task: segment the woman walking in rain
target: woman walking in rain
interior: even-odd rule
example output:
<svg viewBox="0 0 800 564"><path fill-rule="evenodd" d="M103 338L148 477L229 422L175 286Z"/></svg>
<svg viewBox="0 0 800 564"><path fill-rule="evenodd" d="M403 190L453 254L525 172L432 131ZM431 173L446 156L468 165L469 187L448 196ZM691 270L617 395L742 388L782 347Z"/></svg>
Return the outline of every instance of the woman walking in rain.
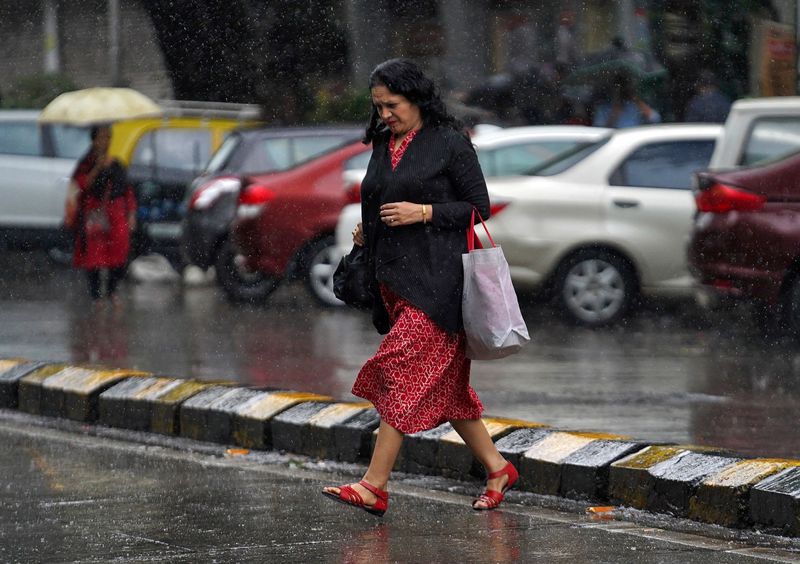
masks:
<svg viewBox="0 0 800 564"><path fill-rule="evenodd" d="M388 509L387 484L405 434L431 429L449 421L488 472L485 492L472 503L477 511L498 508L506 492L519 479L516 469L500 455L480 418L484 407L469 384L470 360L466 358L466 345L461 315L463 276L461 254L467 252L466 232L474 208L486 219L489 215L489 198L475 150L457 121L447 111L432 82L412 61L394 58L377 66L369 79L373 107L364 142L373 142L373 151L361 189L363 222L353 231L354 244L367 246L375 284L374 325L385 337L374 356L361 369L351 392L372 402L381 417L376 444L365 476L357 483L323 489L325 495L380 516Z"/></svg>
<svg viewBox="0 0 800 564"><path fill-rule="evenodd" d="M121 163L107 154L111 139L111 130L109 126L96 126L91 129L91 147L85 156L80 160L71 178L77 186L73 265L87 271L90 295L96 305L103 296L102 271L108 270L105 295L117 303L115 293L118 283L124 275L130 247L130 233L135 228L136 204L132 188L128 184L126 172Z"/></svg>

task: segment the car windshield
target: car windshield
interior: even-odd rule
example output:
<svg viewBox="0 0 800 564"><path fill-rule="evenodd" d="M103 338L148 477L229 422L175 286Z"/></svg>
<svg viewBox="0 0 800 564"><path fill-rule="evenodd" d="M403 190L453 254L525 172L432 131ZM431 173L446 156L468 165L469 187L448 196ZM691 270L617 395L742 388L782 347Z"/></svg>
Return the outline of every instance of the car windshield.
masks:
<svg viewBox="0 0 800 564"><path fill-rule="evenodd" d="M359 170L361 169L366 170L372 154L371 151L367 151L359 155L350 159L344 163L344 170Z"/></svg>
<svg viewBox="0 0 800 564"><path fill-rule="evenodd" d="M91 144L89 128L74 126L53 124L49 126L52 135L53 149L55 156L61 158L77 159L83 156L87 151Z"/></svg>
<svg viewBox="0 0 800 564"><path fill-rule="evenodd" d="M213 154L206 167L206 172L211 173L221 172L228 162L230 157L235 151L238 146L241 142L241 136L236 134L230 134L223 142L217 151Z"/></svg>
<svg viewBox="0 0 800 564"><path fill-rule="evenodd" d="M567 151L571 150L586 142L574 139L562 140L546 139L548 140L517 140L498 147L486 148L478 147L478 156L482 171L486 177L505 176L522 174L534 167L551 160Z"/></svg>
<svg viewBox="0 0 800 564"><path fill-rule="evenodd" d="M578 144L573 148L546 161L527 171L525 175L542 176L551 176L562 173L583 160L608 142L610 137L605 137L599 141L583 143Z"/></svg>
<svg viewBox="0 0 800 564"><path fill-rule="evenodd" d="M287 170L305 162L320 156L347 143L355 140L352 135L342 134L321 135L310 131L308 134L283 137L264 137L248 145L247 152L237 167L242 174L268 173Z"/></svg>
<svg viewBox="0 0 800 564"><path fill-rule="evenodd" d="M800 145L800 120L786 116L779 118L764 118L756 120L753 125L749 140L740 159L739 164L745 166L779 159L795 151Z"/></svg>

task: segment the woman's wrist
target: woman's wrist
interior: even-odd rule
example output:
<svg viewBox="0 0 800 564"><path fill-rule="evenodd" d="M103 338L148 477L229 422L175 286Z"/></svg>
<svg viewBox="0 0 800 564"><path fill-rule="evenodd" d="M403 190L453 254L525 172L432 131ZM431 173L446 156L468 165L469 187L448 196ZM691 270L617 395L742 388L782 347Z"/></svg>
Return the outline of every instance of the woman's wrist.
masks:
<svg viewBox="0 0 800 564"><path fill-rule="evenodd" d="M432 222L433 212L433 204L421 204L421 215L423 224L427 224Z"/></svg>

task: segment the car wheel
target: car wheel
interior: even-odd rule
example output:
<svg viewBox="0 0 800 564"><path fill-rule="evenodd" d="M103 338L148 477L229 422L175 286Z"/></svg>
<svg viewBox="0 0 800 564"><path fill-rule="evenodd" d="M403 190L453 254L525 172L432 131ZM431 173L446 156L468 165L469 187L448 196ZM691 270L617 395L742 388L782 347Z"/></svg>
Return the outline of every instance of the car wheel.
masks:
<svg viewBox="0 0 800 564"><path fill-rule="evenodd" d="M71 266L73 258L73 233L71 230L63 229L59 233L57 239L53 245L46 249L46 254L52 262L60 266Z"/></svg>
<svg viewBox="0 0 800 564"><path fill-rule="evenodd" d="M307 286L315 299L324 306L340 306L345 304L335 296L333 290L333 275L341 259L341 255L333 236L326 236L311 245L306 254L305 269L305 275Z"/></svg>
<svg viewBox="0 0 800 564"><path fill-rule="evenodd" d="M50 260L54 263L60 266L71 266L73 258L73 250L57 246L55 246L48 249L46 253Z"/></svg>
<svg viewBox="0 0 800 564"><path fill-rule="evenodd" d="M268 276L262 272L246 269L244 257L230 237L223 242L216 259L215 268L217 280L227 296L231 301L239 303L252 303L265 300L276 288L280 279L276 277Z"/></svg>
<svg viewBox="0 0 800 564"><path fill-rule="evenodd" d="M561 306L572 320L583 325L593 327L611 324L619 320L627 311L637 291L636 278L628 262L613 254L599 250L585 250L577 253L565 261L559 269L556 281L557 296Z"/></svg>

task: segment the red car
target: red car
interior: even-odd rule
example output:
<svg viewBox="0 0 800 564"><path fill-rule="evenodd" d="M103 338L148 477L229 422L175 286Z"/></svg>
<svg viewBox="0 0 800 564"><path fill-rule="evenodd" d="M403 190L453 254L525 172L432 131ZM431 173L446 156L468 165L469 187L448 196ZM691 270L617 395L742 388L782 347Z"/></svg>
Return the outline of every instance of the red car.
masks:
<svg viewBox="0 0 800 564"><path fill-rule="evenodd" d="M800 152L783 159L755 167L726 172L703 172L696 175L695 197L697 212L688 254L690 268L702 285L706 296L739 298L762 302L777 311L782 310L793 328L800 330Z"/></svg>
<svg viewBox="0 0 800 564"><path fill-rule="evenodd" d="M341 256L336 248L334 234L340 211L350 201L343 182L343 174L345 170L366 168L372 147L356 141L285 172L249 176L244 179L239 196L236 218L232 227L233 240L239 251L243 270L256 273L256 277L238 276L240 284L222 284L228 296L235 301L257 301L263 299L285 278L305 277L311 294L324 305L341 305L332 292L332 276Z"/></svg>

